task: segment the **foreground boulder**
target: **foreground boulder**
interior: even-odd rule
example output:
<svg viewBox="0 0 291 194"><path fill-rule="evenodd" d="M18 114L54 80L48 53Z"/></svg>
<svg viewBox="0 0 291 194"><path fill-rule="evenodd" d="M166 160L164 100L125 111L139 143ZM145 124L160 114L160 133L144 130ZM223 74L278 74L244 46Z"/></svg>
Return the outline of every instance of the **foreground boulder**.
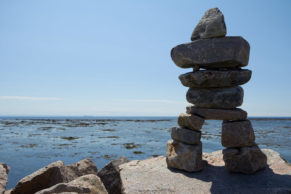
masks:
<svg viewBox="0 0 291 194"><path fill-rule="evenodd" d="M110 161L107 165L98 172L98 175L101 179L107 190L109 194L120 194L121 192L121 188L120 171L119 167L120 165L128 162L127 158L123 157L120 157L120 158Z"/></svg>
<svg viewBox="0 0 291 194"><path fill-rule="evenodd" d="M11 194L32 194L36 192L50 187L56 184L61 183L66 183L71 181L81 176L88 174L97 174L97 168L90 158L83 160L79 161L78 163L67 166L61 161L54 162L43 168L42 168L35 172L25 177L19 181L15 187L11 192Z"/></svg>
<svg viewBox="0 0 291 194"><path fill-rule="evenodd" d="M8 179L8 173L10 169L9 166L3 163L0 163L0 194L3 194L5 192L6 186Z"/></svg>
<svg viewBox="0 0 291 194"><path fill-rule="evenodd" d="M91 194L107 194L107 192L102 182L98 176L93 174L88 174L90 175L85 175L78 178L68 183L60 183L49 188L40 191L35 194L47 194L66 193L74 193L78 194L82 193Z"/></svg>
<svg viewBox="0 0 291 194"><path fill-rule="evenodd" d="M135 160L120 166L120 173L122 185L122 191L124 194L141 193L163 194L170 193L251 193L266 193L270 194L275 193L291 193L291 165L286 162L277 152L267 149L263 149L264 154L268 157L268 167L252 175L245 175L233 173L229 173L224 167L222 151L219 151L207 154L203 154L203 159L205 160L203 172L189 173L179 170L168 169L166 163L166 158L162 156L154 158L139 161Z"/></svg>

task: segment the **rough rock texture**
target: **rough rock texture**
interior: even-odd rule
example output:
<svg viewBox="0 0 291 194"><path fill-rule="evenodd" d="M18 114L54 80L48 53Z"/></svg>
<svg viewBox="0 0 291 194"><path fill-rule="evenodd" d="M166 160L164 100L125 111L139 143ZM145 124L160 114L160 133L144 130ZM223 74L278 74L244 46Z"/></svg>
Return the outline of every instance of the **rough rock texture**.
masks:
<svg viewBox="0 0 291 194"><path fill-rule="evenodd" d="M0 194L3 194L5 192L6 186L8 179L8 173L10 169L9 166L3 163L0 163Z"/></svg>
<svg viewBox="0 0 291 194"><path fill-rule="evenodd" d="M243 98L244 94L243 89L239 86L235 86L237 87L228 88L224 88L204 89L196 89L190 88L187 93L186 96L188 102L193 104L198 107L207 108L234 108L240 106L243 102Z"/></svg>
<svg viewBox="0 0 291 194"><path fill-rule="evenodd" d="M128 162L128 159L124 157L120 157L120 158L110 161L107 165L98 172L98 175L101 179L107 190L109 194L120 194L121 192L121 188L120 171L119 167L120 165Z"/></svg>
<svg viewBox="0 0 291 194"><path fill-rule="evenodd" d="M205 166L202 172L188 173L183 171L170 169L167 169L166 158L162 156L139 161L135 160L120 166L121 172L120 170L123 192L125 194L140 194L149 193L153 194L196 193L229 193L244 194L242 193L256 194L291 193L291 165L285 162L278 153L272 150L263 150L263 152L268 156L268 167L252 175L248 175L233 173L229 173L224 167L224 162L222 158L222 152L219 151L207 154L203 154L203 159L206 160L204 164Z"/></svg>
<svg viewBox="0 0 291 194"><path fill-rule="evenodd" d="M182 44L175 47L171 51L171 55L172 59L176 65L182 68L193 68L198 66L201 68L209 69L228 68L236 68L245 66L248 64L250 47L248 42L241 37L227 37L223 38L199 39L194 41L194 42Z"/></svg>
<svg viewBox="0 0 291 194"><path fill-rule="evenodd" d="M186 112L189 114L193 114L198 115L204 118L204 119L215 120L229 120L227 121L243 120L247 119L247 112L243 110L238 108L232 109L221 109L205 108L201 108L193 106L187 106L186 108Z"/></svg>
<svg viewBox="0 0 291 194"><path fill-rule="evenodd" d="M200 143L196 145L190 145L177 141L169 140L167 144L167 156L166 160L168 167L170 167L183 170L190 172L194 172L202 170L203 166L202 161L202 143Z"/></svg>
<svg viewBox="0 0 291 194"><path fill-rule="evenodd" d="M179 78L182 84L187 87L196 88L206 88L225 87L231 87L245 84L246 83L250 80L252 73L250 70L231 70L227 71L207 70L203 70L201 71L191 72L184 74L180 75Z"/></svg>
<svg viewBox="0 0 291 194"><path fill-rule="evenodd" d="M196 39L203 38L222 37L224 37L226 34L226 26L224 21L224 17L220 10L217 8L214 8L207 10L195 28L192 34L191 39L192 41Z"/></svg>
<svg viewBox="0 0 291 194"><path fill-rule="evenodd" d="M192 129L189 129L181 127L173 127L171 131L171 135L172 139L188 144L199 144L200 142L201 136L201 132L190 130Z"/></svg>
<svg viewBox="0 0 291 194"><path fill-rule="evenodd" d="M68 183L60 183L49 188L40 191L35 194L47 194L66 193L73 193L80 194L78 193L98 194L107 194L107 192L102 182L98 176L93 174L89 174L80 177Z"/></svg>
<svg viewBox="0 0 291 194"><path fill-rule="evenodd" d="M222 127L221 142L223 146L228 148L241 147L251 146L255 145L255 135L251 123L248 119L244 121L243 121L223 122Z"/></svg>
<svg viewBox="0 0 291 194"><path fill-rule="evenodd" d="M54 162L43 168L42 168L35 172L23 178L19 181L15 187L11 192L11 194L27 194L34 193L52 186L56 184L65 182L69 182L75 179L80 176L88 174L97 174L97 169L95 165L90 158L83 160L78 162L78 163L67 166L61 161Z"/></svg>
<svg viewBox="0 0 291 194"><path fill-rule="evenodd" d="M223 150L223 158L225 162L225 165L226 169L232 172L236 172L248 174L251 174L267 166L267 159L265 155L258 147L259 146L251 146L253 147L234 148L230 148Z"/></svg>
<svg viewBox="0 0 291 194"><path fill-rule="evenodd" d="M181 113L178 118L178 125L184 127L194 130L200 131L200 129L201 129L204 122L204 120L203 118L196 115L187 114Z"/></svg>

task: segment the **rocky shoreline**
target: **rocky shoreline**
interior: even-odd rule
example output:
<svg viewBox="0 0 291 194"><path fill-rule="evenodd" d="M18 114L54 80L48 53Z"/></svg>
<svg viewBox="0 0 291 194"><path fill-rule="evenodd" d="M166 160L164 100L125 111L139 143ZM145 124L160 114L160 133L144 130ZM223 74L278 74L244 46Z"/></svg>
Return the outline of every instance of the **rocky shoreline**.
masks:
<svg viewBox="0 0 291 194"><path fill-rule="evenodd" d="M68 193L115 194L122 193L126 194L139 193L237 193L291 193L291 165L276 152L270 149L262 149L263 153L267 156L267 162L268 166L253 175L245 175L237 173L232 173L223 168L224 164L222 150L210 153L203 153L203 160L204 172L191 173L176 169L168 168L166 164L166 158L162 156L155 157L143 160L137 160L129 161L124 157L112 161L99 171L93 161L89 158L80 161L70 165L66 165L61 161L54 162L21 179L13 189L5 191L8 178L9 167L5 164L0 164L0 194L26 194L35 193L39 194Z"/></svg>

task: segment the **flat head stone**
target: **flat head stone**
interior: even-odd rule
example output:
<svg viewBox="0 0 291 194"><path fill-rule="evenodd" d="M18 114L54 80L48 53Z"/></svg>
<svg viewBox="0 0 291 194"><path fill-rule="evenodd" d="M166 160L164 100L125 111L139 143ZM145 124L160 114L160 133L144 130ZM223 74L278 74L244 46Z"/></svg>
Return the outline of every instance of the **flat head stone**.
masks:
<svg viewBox="0 0 291 194"><path fill-rule="evenodd" d="M223 68L234 69L241 67L247 66L249 59L249 55L250 47L248 42L241 37L226 37L222 38L199 39L192 42L179 45L175 47L171 50L171 57L176 65L182 68L193 68L197 67L207 69L219 69Z"/></svg>
<svg viewBox="0 0 291 194"><path fill-rule="evenodd" d="M213 8L206 11L201 19L195 28L191 36L191 40L194 41L195 39L204 38L223 37L226 35L226 26L224 21L224 17L221 11L217 8Z"/></svg>
<svg viewBox="0 0 291 194"><path fill-rule="evenodd" d="M184 144L184 143L177 141L169 140L167 144L167 153L166 162L168 167L183 170L190 172L194 172L201 171L203 167L202 158L202 143L195 145Z"/></svg>
<svg viewBox="0 0 291 194"><path fill-rule="evenodd" d="M197 115L207 120L226 120L230 121L241 120L246 120L247 118L247 112L243 110L238 108L230 109L224 109L206 108L202 108L194 106L188 106L186 107L186 111L188 114L192 114Z"/></svg>
<svg viewBox="0 0 291 194"><path fill-rule="evenodd" d="M196 88L212 88L231 87L245 84L246 83L250 80L252 73L250 70L229 70L225 71L211 70L203 70L201 71L191 72L184 74L180 75L179 78L182 84L187 87Z"/></svg>
<svg viewBox="0 0 291 194"><path fill-rule="evenodd" d="M223 122L222 127L221 141L223 146L229 148L243 147L256 145L255 144L255 136L251 122L248 120L244 120L246 121L237 121L227 122Z"/></svg>
<svg viewBox="0 0 291 194"><path fill-rule="evenodd" d="M197 131L193 131L193 130L181 127L173 127L171 131L171 135L172 139L188 144L194 144L192 145L199 144L200 142L201 136L201 132Z"/></svg>
<svg viewBox="0 0 291 194"><path fill-rule="evenodd" d="M243 97L244 93L243 90L240 86L235 86L237 87L225 88L201 89L190 88L187 93L186 96L188 102L193 104L198 107L207 108L224 108L226 109L231 108L235 108L242 105L243 101Z"/></svg>
<svg viewBox="0 0 291 194"><path fill-rule="evenodd" d="M200 131L200 129L201 129L204 122L204 119L201 117L196 115L188 114L181 113L178 118L178 125L184 127L194 130Z"/></svg>
<svg viewBox="0 0 291 194"><path fill-rule="evenodd" d="M260 150L258 146L251 146L253 147L234 148L230 148L223 150L223 161L224 159L226 169L231 172L235 172L239 173L250 174L254 173L259 170L262 169L267 166L267 158L265 154Z"/></svg>

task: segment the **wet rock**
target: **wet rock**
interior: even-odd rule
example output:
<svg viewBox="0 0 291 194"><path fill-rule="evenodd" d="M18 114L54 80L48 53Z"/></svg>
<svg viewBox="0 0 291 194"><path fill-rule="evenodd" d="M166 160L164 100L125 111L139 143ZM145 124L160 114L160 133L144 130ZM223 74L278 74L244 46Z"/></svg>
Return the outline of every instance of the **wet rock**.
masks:
<svg viewBox="0 0 291 194"><path fill-rule="evenodd" d="M202 89L196 89L190 88L187 93L186 96L188 102L193 104L198 107L207 108L223 108L225 109L230 108L234 108L239 106L242 105L243 101L243 94L244 96L243 89L239 86L235 86L237 87L228 88L224 88Z"/></svg>
<svg viewBox="0 0 291 194"><path fill-rule="evenodd" d="M81 161L80 161L75 164L69 165L67 166L61 161L54 162L43 168L42 168L35 172L23 178L19 181L15 187L11 192L11 194L27 194L34 193L41 190L45 189L59 183L66 183L71 181L81 176L88 174L97 174L97 169L91 159L86 159Z"/></svg>
<svg viewBox="0 0 291 194"><path fill-rule="evenodd" d="M222 127L221 141L223 146L229 148L241 147L252 146L255 144L255 135L251 123L248 119L244 121L243 121L223 122Z"/></svg>
<svg viewBox="0 0 291 194"><path fill-rule="evenodd" d="M102 182L98 176L93 174L88 174L90 175L85 175L78 178L68 183L60 183L49 188L40 191L35 194L47 194L66 193L76 193L100 194L107 194L107 192Z"/></svg>
<svg viewBox="0 0 291 194"><path fill-rule="evenodd" d="M121 188L120 171L119 167L120 165L128 162L128 159L124 157L119 157L121 158L117 159L111 161L103 168L98 172L98 175L101 179L109 194L120 194L121 192Z"/></svg>
<svg viewBox="0 0 291 194"><path fill-rule="evenodd" d="M191 72L184 74L180 75L179 78L182 84L187 87L196 88L213 88L218 87L216 88L227 87L231 87L245 84L246 83L250 80L252 72L249 70L231 70L227 71L207 70L203 70L201 71Z"/></svg>
<svg viewBox="0 0 291 194"><path fill-rule="evenodd" d="M220 10L217 8L213 8L208 10L207 10L195 28L192 34L191 39L192 41L196 39L203 38L223 37L226 35L226 26L224 21L224 17Z"/></svg>
<svg viewBox="0 0 291 194"><path fill-rule="evenodd" d="M0 163L0 194L2 194L5 192L7 181L8 183L8 173L10 169L8 165L3 163Z"/></svg>
<svg viewBox="0 0 291 194"><path fill-rule="evenodd" d="M230 109L224 109L206 108L201 108L193 106L188 106L187 105L186 110L188 114L193 114L198 115L204 118L204 119L215 120L226 120L230 121L241 120L246 120L247 118L247 112L243 110L238 108Z"/></svg>
<svg viewBox="0 0 291 194"><path fill-rule="evenodd" d="M194 130L196 130L200 131L200 129L201 129L204 122L204 119L196 115L187 114L181 113L178 118L178 125L184 127Z"/></svg>
<svg viewBox="0 0 291 194"><path fill-rule="evenodd" d="M169 140L167 144L167 151L166 156L167 154L166 160L168 167L183 170L190 172L194 172L201 171L203 167L202 158L202 143L200 142L199 144L195 145L184 144L184 143L177 141Z"/></svg>
<svg viewBox="0 0 291 194"><path fill-rule="evenodd" d="M237 68L247 66L249 58L249 53L250 47L248 42L241 37L227 37L223 38L199 39L192 42L179 45L175 47L171 50L171 55L172 59L176 65L182 68L192 68L197 67L208 69L213 69L226 68L230 69L233 68Z"/></svg>
<svg viewBox="0 0 291 194"><path fill-rule="evenodd" d="M201 136L201 132L190 130L192 129L189 129L181 127L173 127L171 132L171 136L173 140L175 140L188 144L199 144L200 142Z"/></svg>
<svg viewBox="0 0 291 194"><path fill-rule="evenodd" d="M229 173L224 167L222 151L218 151L211 153L203 153L203 159L206 164L202 173L190 173L167 168L166 160L165 156L161 156L144 160L134 160L120 166L120 173L123 191L124 194L162 193L235 193L266 193L270 194L287 193L291 193L291 165L286 162L277 152L267 149L261 150L265 153L268 159L268 166L257 173L247 176L243 174L235 173Z"/></svg>
<svg viewBox="0 0 291 194"><path fill-rule="evenodd" d="M224 159L226 169L231 172L235 172L239 173L250 174L254 173L259 170L265 168L267 165L267 158L265 154L260 150L258 146L251 146L253 147L232 148L230 148L223 150L223 161Z"/></svg>

